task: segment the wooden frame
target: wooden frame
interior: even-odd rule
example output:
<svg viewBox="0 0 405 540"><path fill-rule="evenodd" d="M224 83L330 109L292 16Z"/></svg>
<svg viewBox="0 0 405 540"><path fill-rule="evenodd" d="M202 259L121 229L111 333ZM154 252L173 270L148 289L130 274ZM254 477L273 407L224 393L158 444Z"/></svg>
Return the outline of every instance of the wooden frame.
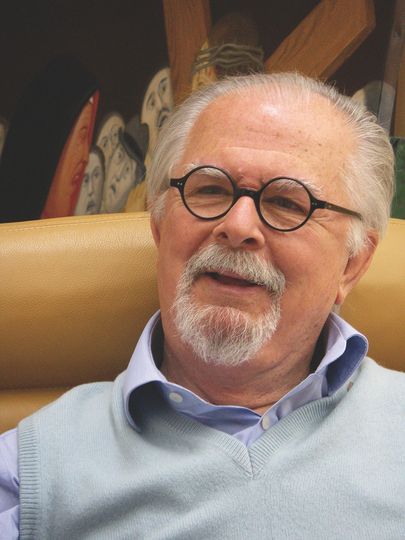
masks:
<svg viewBox="0 0 405 540"><path fill-rule="evenodd" d="M325 79L331 76L358 47L375 27L374 5L372 0L322 0L279 46L276 50L265 62L266 71L297 70L308 75ZM164 0L163 3L173 91L175 103L179 103L191 92L191 69L193 61L209 34L211 23L209 0Z"/></svg>

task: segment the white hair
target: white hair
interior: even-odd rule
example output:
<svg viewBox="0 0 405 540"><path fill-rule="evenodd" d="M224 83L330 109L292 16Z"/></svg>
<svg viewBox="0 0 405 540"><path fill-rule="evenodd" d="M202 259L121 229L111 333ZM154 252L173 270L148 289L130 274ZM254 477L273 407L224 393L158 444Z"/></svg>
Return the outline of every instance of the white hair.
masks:
<svg viewBox="0 0 405 540"><path fill-rule="evenodd" d="M236 93L245 94L247 90L269 99L279 98L286 102L297 102L297 97L306 105L310 103L314 95L324 96L334 108L342 112L348 128L352 130L356 144L355 152L342 164L340 173L354 210L358 211L363 217L362 221L352 218L352 225L349 232L348 245L351 254L354 254L362 248L367 240L367 231L375 230L381 238L387 226L394 189L394 157L388 135L383 128L379 126L374 115L363 106L350 98L339 93L335 88L317 80L293 72L291 73L257 74L224 79L192 94L172 115L162 130L154 152L152 163L147 175L148 201L154 219L158 221L163 214L165 195L169 186L169 179L174 166L179 162L184 152L189 134L199 115L218 97Z"/></svg>

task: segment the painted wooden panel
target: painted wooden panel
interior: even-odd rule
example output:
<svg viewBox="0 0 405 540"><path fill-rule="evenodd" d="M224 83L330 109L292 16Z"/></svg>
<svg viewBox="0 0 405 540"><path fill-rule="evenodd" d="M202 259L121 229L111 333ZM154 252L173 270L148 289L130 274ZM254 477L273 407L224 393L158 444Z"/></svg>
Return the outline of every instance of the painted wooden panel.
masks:
<svg viewBox="0 0 405 540"><path fill-rule="evenodd" d="M265 63L266 72L274 71L297 70L308 75L325 79L331 76L357 48L375 27L374 6L372 0L322 0L318 6L307 16L279 46Z"/></svg>
<svg viewBox="0 0 405 540"><path fill-rule="evenodd" d="M176 104L180 103L191 91L191 70L193 62L201 47L206 40L210 29L211 20L209 0L163 0L166 31L169 58L171 70L171 77L174 99Z"/></svg>

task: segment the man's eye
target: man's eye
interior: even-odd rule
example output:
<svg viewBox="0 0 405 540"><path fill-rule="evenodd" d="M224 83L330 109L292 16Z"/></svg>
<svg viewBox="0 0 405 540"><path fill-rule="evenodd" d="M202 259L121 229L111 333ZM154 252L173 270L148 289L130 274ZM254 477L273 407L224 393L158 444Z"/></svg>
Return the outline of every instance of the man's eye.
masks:
<svg viewBox="0 0 405 540"><path fill-rule="evenodd" d="M226 196L230 194L229 190L227 190L224 186L216 185L207 185L196 188L195 190L194 190L196 194L200 195L204 195L208 196L213 195L224 195Z"/></svg>
<svg viewBox="0 0 405 540"><path fill-rule="evenodd" d="M216 184L207 184L190 186L186 186L186 193L185 193L187 197L202 198L207 199L222 198L232 198L233 194L231 190L225 186Z"/></svg>
<svg viewBox="0 0 405 540"><path fill-rule="evenodd" d="M306 209L296 201L287 197L277 196L279 197L272 197L266 198L262 201L262 205L274 208L281 210L304 214L306 213Z"/></svg>

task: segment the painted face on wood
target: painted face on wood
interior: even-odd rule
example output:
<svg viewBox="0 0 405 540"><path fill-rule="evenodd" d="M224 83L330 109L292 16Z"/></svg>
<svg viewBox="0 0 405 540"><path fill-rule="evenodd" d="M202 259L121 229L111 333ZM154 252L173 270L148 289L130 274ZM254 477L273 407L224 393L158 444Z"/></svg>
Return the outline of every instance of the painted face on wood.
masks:
<svg viewBox="0 0 405 540"><path fill-rule="evenodd" d="M79 198L75 210L75 215L96 214L100 212L105 174L104 167L104 157L101 151L96 147L89 153L89 160L86 168L81 186Z"/></svg>
<svg viewBox="0 0 405 540"><path fill-rule="evenodd" d="M57 167L43 212L41 217L45 218L66 216L73 215L76 207L85 170L87 165L93 132L94 126L95 114L97 109L98 93L96 93L84 106L73 128L65 145Z"/></svg>
<svg viewBox="0 0 405 540"><path fill-rule="evenodd" d="M147 124L149 129L149 151L153 148L156 142L159 130L168 118L173 108L173 100L170 79L170 72L169 68L164 68L156 73L149 85L143 101L141 117L141 122Z"/></svg>
<svg viewBox="0 0 405 540"><path fill-rule="evenodd" d="M101 128L97 137L96 144L102 151L104 155L105 165L106 170L107 170L113 153L118 144L118 134L120 129L124 129L125 124L121 115L113 111L105 120Z"/></svg>

